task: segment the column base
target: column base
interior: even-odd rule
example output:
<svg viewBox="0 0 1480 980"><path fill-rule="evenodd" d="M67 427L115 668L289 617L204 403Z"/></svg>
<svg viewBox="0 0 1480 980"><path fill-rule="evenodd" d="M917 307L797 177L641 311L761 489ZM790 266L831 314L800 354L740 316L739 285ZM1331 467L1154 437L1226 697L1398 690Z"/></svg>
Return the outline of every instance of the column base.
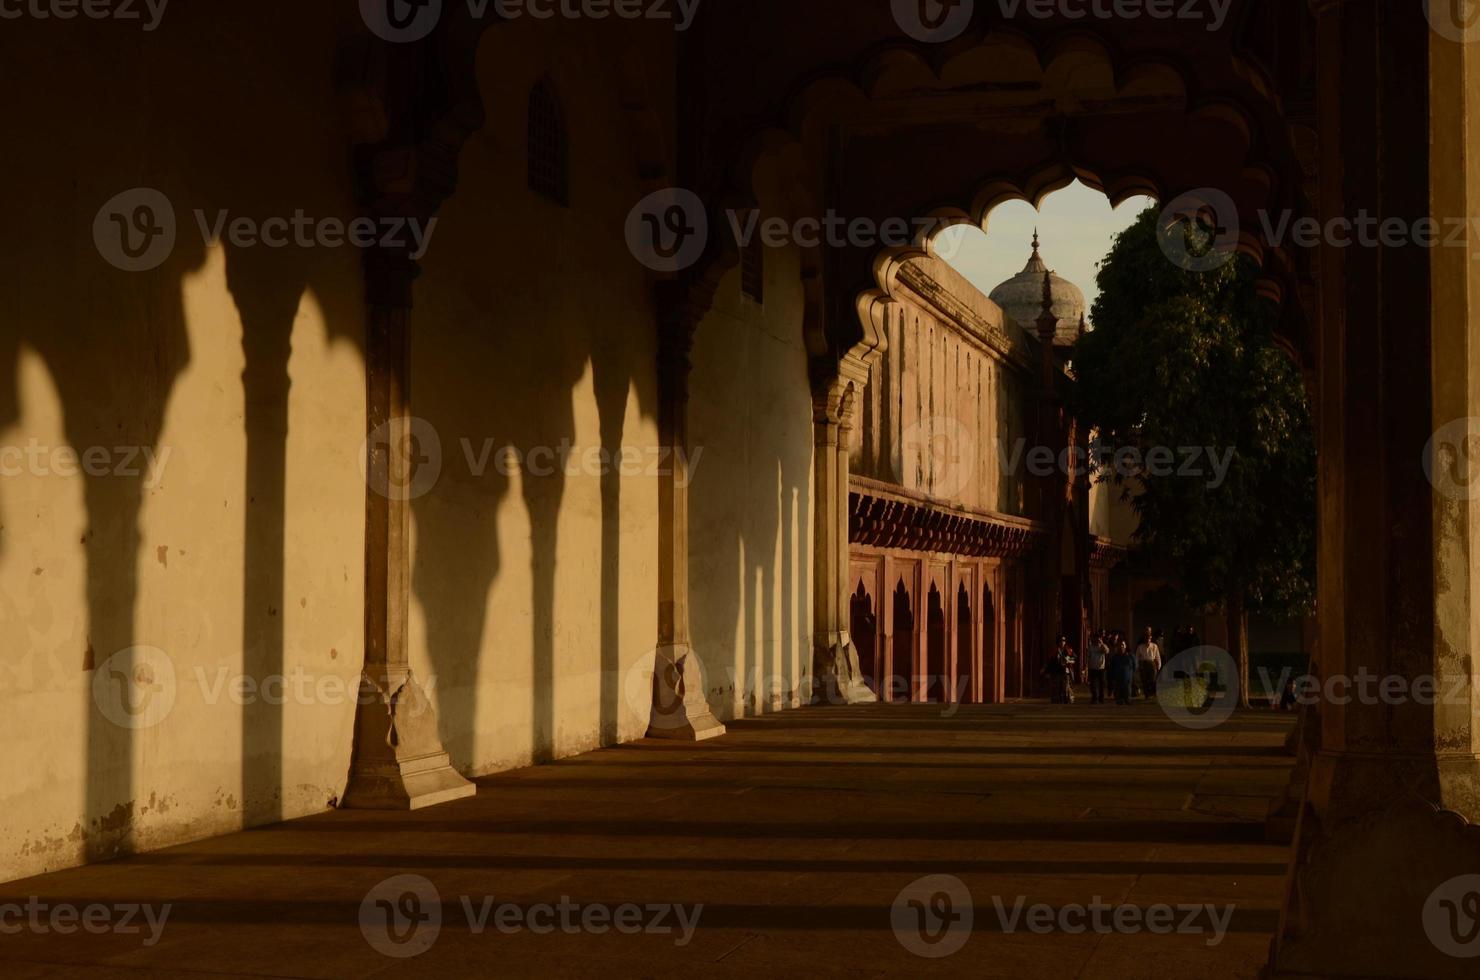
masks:
<svg viewBox="0 0 1480 980"><path fill-rule="evenodd" d="M362 673L356 720L355 747L348 782L339 807L345 809L414 810L476 795L476 786L452 768L448 754L442 749L434 710L408 667Z"/></svg>
<svg viewBox="0 0 1480 980"><path fill-rule="evenodd" d="M846 705L876 703L879 697L864 683L857 651L848 632L818 636L814 645L813 686L812 705Z"/></svg>
<svg viewBox="0 0 1480 980"><path fill-rule="evenodd" d="M1466 937L1465 896L1475 888L1455 880L1466 875L1480 876L1480 830L1455 811L1440 809L1393 775L1403 768L1399 761L1321 753L1312 772L1309 798L1323 800L1322 811L1309 804L1302 809L1281 929L1273 943L1265 978L1341 977L1383 977L1434 980L1475 976L1480 939L1463 943L1467 956L1455 955L1452 945ZM1353 787L1369 785L1370 770L1386 770L1385 795L1365 799L1372 809L1357 814ZM1449 935L1450 915L1459 913L1459 937Z"/></svg>
<svg viewBox="0 0 1480 980"><path fill-rule="evenodd" d="M706 699L702 664L696 652L684 643L659 648L654 661L652 714L646 737L660 739L697 742L725 735L725 726L714 717Z"/></svg>

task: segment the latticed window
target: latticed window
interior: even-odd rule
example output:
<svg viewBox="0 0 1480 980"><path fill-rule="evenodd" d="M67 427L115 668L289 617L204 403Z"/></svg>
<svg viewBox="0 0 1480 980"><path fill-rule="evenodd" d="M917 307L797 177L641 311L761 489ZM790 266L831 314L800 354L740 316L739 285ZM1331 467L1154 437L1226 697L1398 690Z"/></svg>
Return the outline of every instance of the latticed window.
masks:
<svg viewBox="0 0 1480 980"><path fill-rule="evenodd" d="M554 87L547 78L537 83L530 94L528 112L528 181L530 189L563 206L568 204L568 143L564 117Z"/></svg>
<svg viewBox="0 0 1480 980"><path fill-rule="evenodd" d="M749 241L741 246L741 287L743 295L757 302L764 302L764 245L758 233L752 235Z"/></svg>

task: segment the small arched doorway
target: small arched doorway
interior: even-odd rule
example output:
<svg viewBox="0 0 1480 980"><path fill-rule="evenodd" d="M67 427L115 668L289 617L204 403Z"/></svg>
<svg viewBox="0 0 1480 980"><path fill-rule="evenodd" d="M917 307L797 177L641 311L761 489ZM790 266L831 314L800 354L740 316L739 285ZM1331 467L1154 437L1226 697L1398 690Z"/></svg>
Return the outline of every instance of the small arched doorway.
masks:
<svg viewBox="0 0 1480 980"><path fill-rule="evenodd" d="M980 699L982 703L994 703L998 698L998 686L1000 669L997 658L997 633L996 610L993 593L990 584L983 587L982 624L982 674L981 695Z"/></svg>
<svg viewBox="0 0 1480 980"><path fill-rule="evenodd" d="M864 682L874 693L879 695L876 646L877 620L872 599L868 594L865 582L861 581L850 601L850 633L858 654L860 669Z"/></svg>
<svg viewBox="0 0 1480 980"><path fill-rule="evenodd" d="M927 702L945 702L946 668L946 621L942 594L933 583L928 594L927 645L924 669L923 700Z"/></svg>
<svg viewBox="0 0 1480 980"><path fill-rule="evenodd" d="M958 588L956 604L956 629L955 670L953 680L953 689L949 694L948 701L964 703L978 700L975 687L976 671L974 660L975 650L971 596L964 582Z"/></svg>
<svg viewBox="0 0 1480 980"><path fill-rule="evenodd" d="M901 670L913 669L915 623L910 594L902 578L898 584L893 596L891 648L893 668L890 677L882 679L891 700L911 700L913 695L913 685L899 676Z"/></svg>
<svg viewBox="0 0 1480 980"><path fill-rule="evenodd" d="M1009 588L1005 610L1005 644L1004 648L1005 686L1005 697L1020 698L1025 696L1023 680L1022 660L1018 640L1017 617L1017 601L1013 591Z"/></svg>

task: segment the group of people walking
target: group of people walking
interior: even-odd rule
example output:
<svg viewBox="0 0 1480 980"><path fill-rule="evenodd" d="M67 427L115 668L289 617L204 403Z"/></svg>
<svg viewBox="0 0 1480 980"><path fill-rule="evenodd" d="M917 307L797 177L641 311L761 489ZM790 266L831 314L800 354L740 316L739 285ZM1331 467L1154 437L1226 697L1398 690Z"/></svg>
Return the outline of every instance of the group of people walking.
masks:
<svg viewBox="0 0 1480 980"><path fill-rule="evenodd" d="M1117 704L1129 705L1137 691L1148 701L1156 696L1157 678L1164 664L1158 635L1152 627L1147 627L1140 642L1132 650L1125 632L1097 630L1090 633L1086 652L1082 662L1064 635L1059 637L1045 667L1053 703L1073 704L1075 683L1088 683L1092 704L1108 703L1108 697L1113 696ZM1174 642L1179 652L1197 645L1195 631L1178 627Z"/></svg>

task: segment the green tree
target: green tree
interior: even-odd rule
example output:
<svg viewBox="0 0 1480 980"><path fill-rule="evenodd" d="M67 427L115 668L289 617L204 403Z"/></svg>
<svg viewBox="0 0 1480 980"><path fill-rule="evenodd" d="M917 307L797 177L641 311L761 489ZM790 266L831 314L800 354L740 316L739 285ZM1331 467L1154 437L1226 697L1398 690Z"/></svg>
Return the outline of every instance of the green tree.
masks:
<svg viewBox="0 0 1480 980"><path fill-rule="evenodd" d="M1227 615L1245 703L1249 692L1247 614L1255 610L1289 618L1311 610L1314 599L1316 487L1315 442L1306 393L1298 367L1274 343L1275 308L1256 294L1254 263L1240 256L1211 271L1191 272L1170 261L1158 243L1158 208L1152 206L1115 240L1096 277L1100 293L1091 312L1094 328L1075 348L1072 408L1105 448L1098 477L1121 484L1140 521L1135 543L1151 558L1168 561L1180 575L1189 601L1198 608L1220 607ZM1142 472L1127 476L1108 454L1111 447L1137 447L1145 460L1157 446L1179 451L1173 474ZM1181 447L1212 447L1221 459L1231 451L1226 476L1218 480L1204 456L1201 476L1181 475Z"/></svg>

